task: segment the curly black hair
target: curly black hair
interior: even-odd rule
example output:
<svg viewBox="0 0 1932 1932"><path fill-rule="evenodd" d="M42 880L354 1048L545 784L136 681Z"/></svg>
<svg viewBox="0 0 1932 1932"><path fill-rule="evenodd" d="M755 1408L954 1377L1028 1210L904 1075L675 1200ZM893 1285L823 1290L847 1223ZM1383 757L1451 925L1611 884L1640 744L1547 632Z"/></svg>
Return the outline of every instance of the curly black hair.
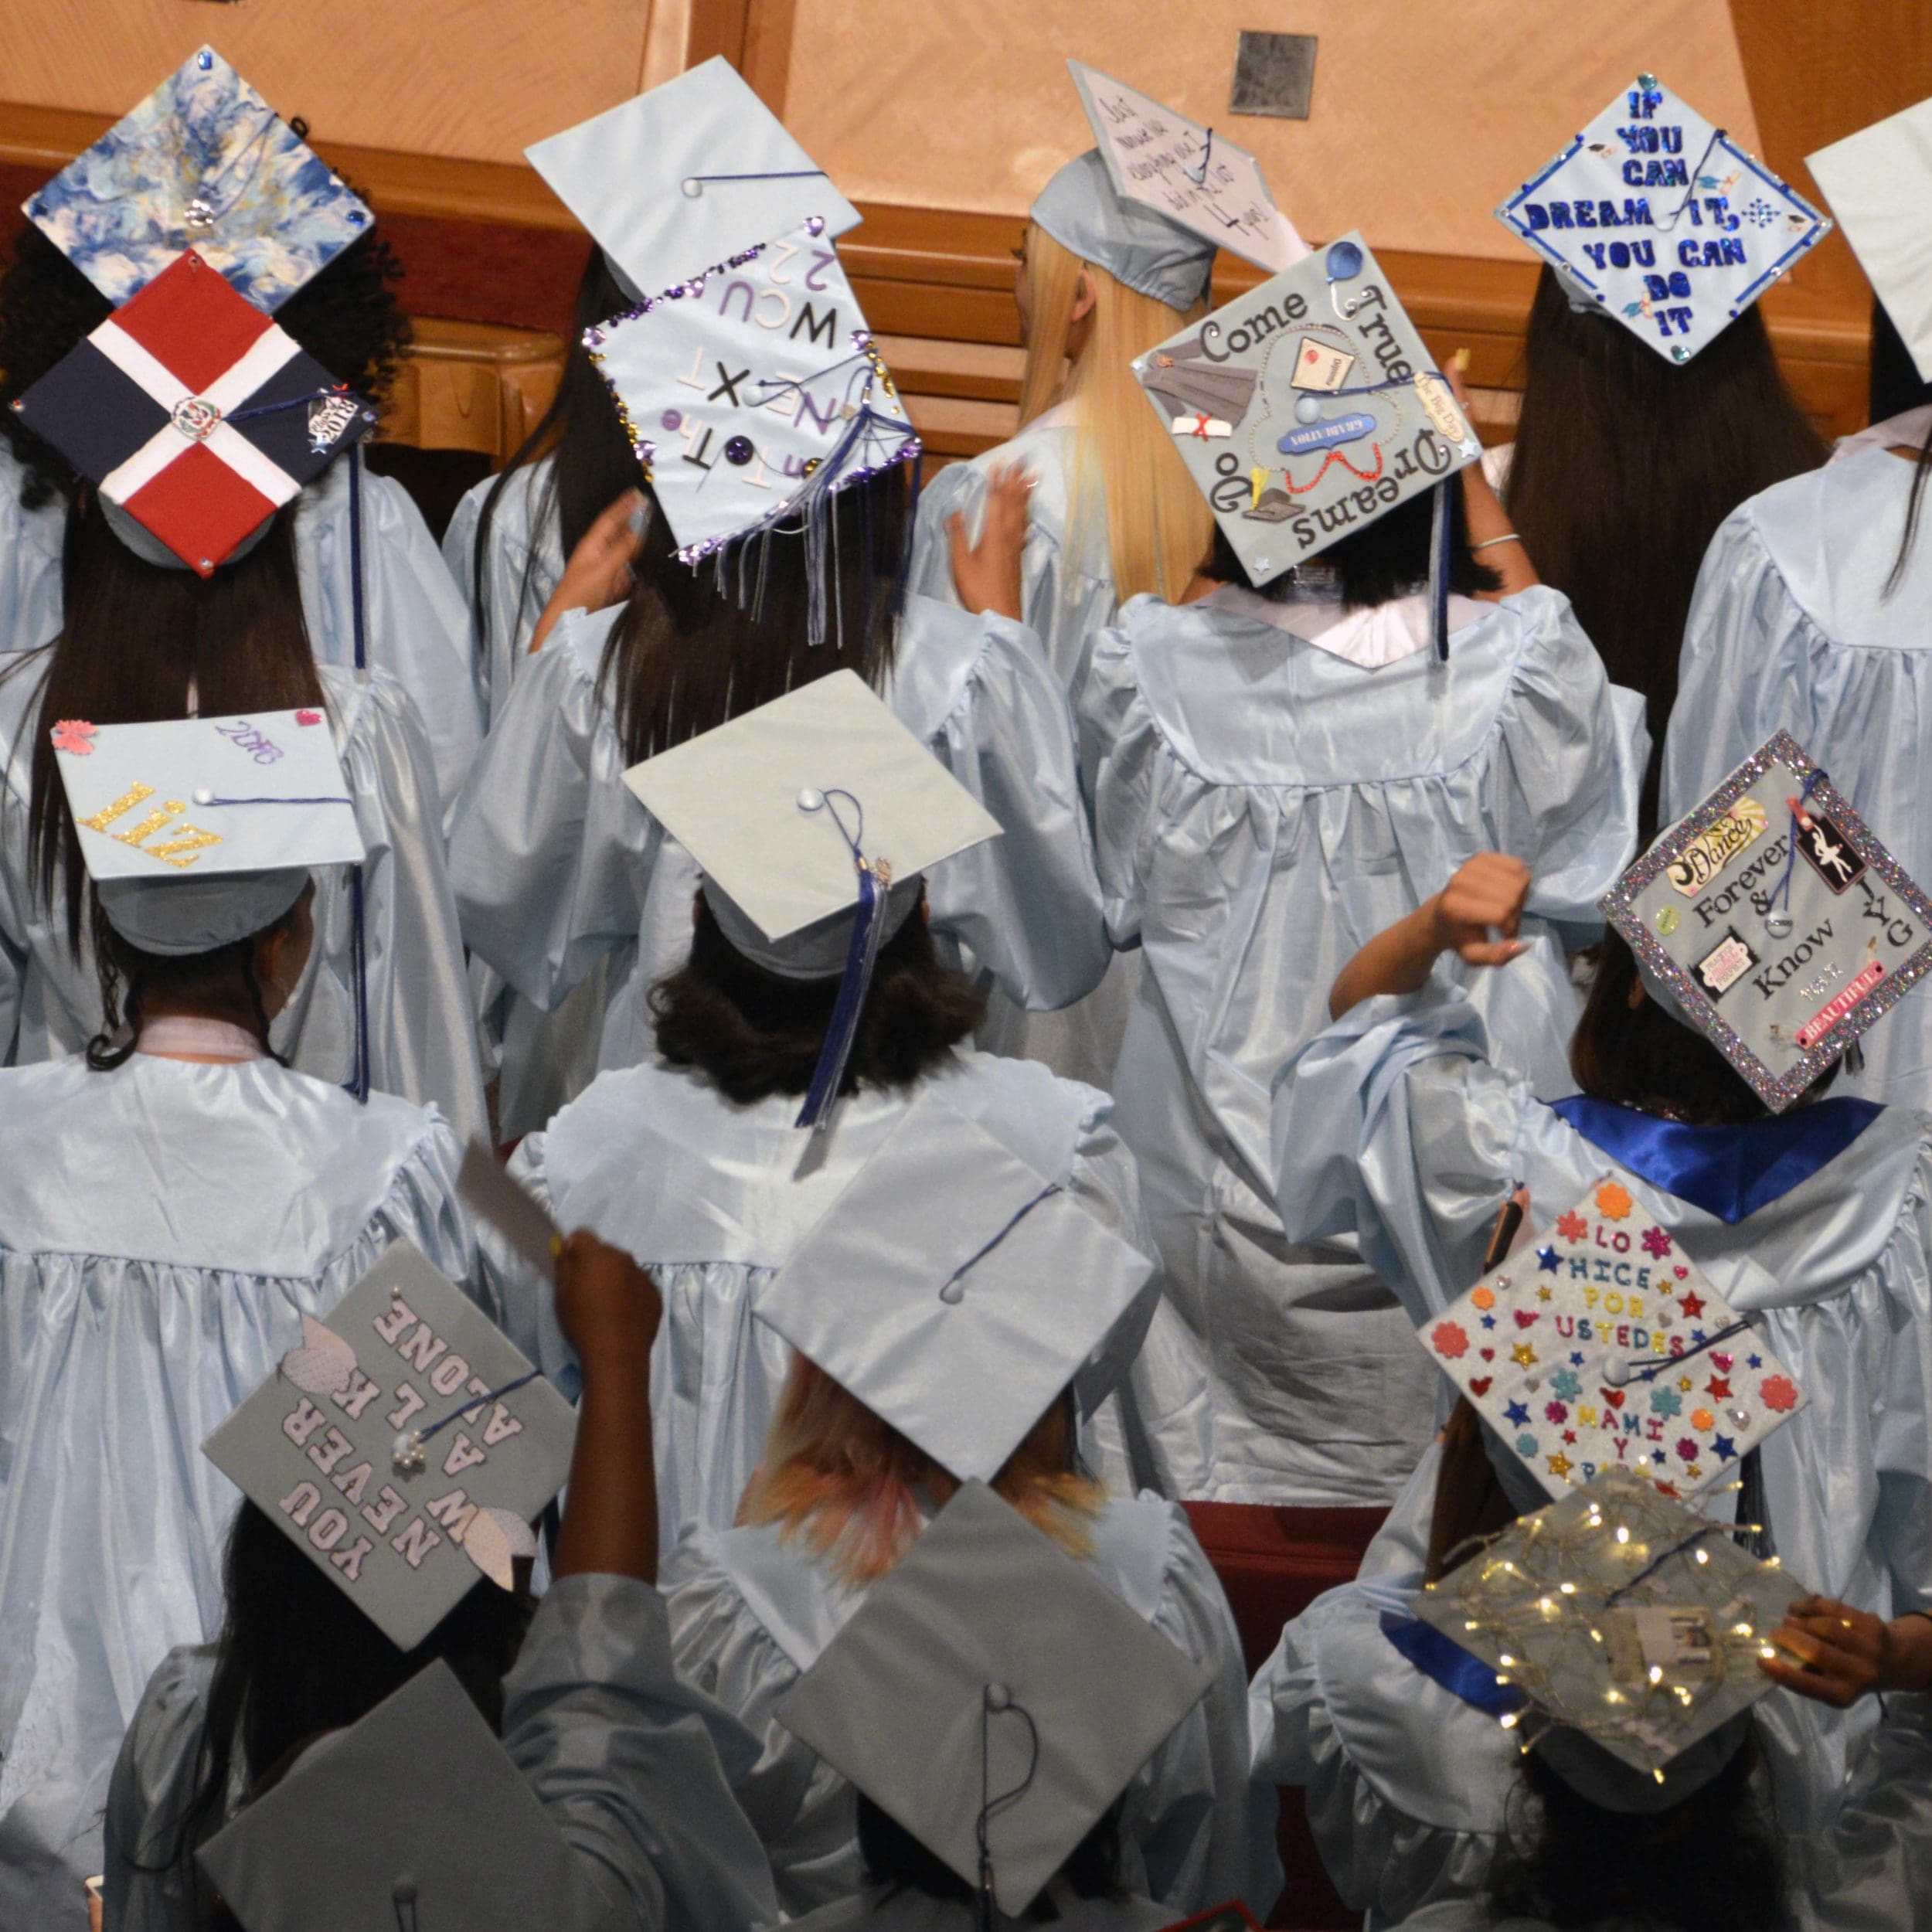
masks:
<svg viewBox="0 0 1932 1932"><path fill-rule="evenodd" d="M396 291L403 267L387 242L372 230L346 248L276 311L276 321L335 377L380 405L393 383L411 334ZM113 305L39 229L29 223L21 230L0 283L0 405L9 405L113 312ZM71 501L83 480L56 450L25 427L7 406L0 410L0 428L26 471L21 499L28 509L39 509L57 497Z"/></svg>

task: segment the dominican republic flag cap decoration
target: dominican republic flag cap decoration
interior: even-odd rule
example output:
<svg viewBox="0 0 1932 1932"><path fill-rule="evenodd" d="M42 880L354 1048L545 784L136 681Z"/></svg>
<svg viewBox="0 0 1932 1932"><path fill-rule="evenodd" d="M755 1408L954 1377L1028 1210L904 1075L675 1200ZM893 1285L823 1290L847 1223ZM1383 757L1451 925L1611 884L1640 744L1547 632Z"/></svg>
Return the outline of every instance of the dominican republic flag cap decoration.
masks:
<svg viewBox="0 0 1932 1932"><path fill-rule="evenodd" d="M373 407L340 383L192 249L149 283L12 404L21 420L199 574L209 575L247 536L376 423Z"/></svg>

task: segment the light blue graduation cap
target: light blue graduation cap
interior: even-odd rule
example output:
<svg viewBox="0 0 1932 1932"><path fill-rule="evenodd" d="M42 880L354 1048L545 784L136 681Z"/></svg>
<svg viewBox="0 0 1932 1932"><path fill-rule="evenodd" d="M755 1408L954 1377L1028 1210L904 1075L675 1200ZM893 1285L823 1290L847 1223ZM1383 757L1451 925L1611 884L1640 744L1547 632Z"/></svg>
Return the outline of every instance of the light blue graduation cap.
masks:
<svg viewBox="0 0 1932 1932"><path fill-rule="evenodd" d="M121 305L192 246L255 307L270 313L372 224L372 213L218 53L202 46L162 84L26 202L23 211L111 302Z"/></svg>
<svg viewBox="0 0 1932 1932"><path fill-rule="evenodd" d="M1794 265L1831 229L1832 223L1756 158L1646 73L1496 209L1498 219L1563 274L1573 308L1595 308L1623 323L1660 355L1685 364Z"/></svg>

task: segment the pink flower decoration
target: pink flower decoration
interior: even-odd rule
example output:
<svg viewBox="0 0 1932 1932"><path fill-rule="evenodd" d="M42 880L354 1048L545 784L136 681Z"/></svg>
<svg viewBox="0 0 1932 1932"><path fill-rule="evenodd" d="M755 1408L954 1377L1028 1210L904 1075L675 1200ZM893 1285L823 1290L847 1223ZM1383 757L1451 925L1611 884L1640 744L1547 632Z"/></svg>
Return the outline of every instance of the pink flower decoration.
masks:
<svg viewBox="0 0 1932 1932"><path fill-rule="evenodd" d="M1766 1378L1760 1385L1759 1396L1767 1407L1781 1413L1789 1411L1797 1405L1798 1393L1794 1383L1787 1377L1775 1375Z"/></svg>
<svg viewBox="0 0 1932 1932"><path fill-rule="evenodd" d="M91 741L97 728L90 723L78 719L64 719L58 722L52 730L51 740L56 750L74 755L90 755L94 749Z"/></svg>
<svg viewBox="0 0 1932 1932"><path fill-rule="evenodd" d="M1645 1231L1641 1237L1641 1243L1646 1252L1654 1258L1661 1259L1668 1255L1672 1250L1672 1236L1659 1226L1652 1226Z"/></svg>
<svg viewBox="0 0 1932 1932"><path fill-rule="evenodd" d="M1678 1456L1686 1463L1695 1463L1699 1454L1699 1446L1693 1438L1687 1437L1680 1439L1675 1446Z"/></svg>
<svg viewBox="0 0 1932 1932"><path fill-rule="evenodd" d="M1553 1400L1547 1404L1544 1411L1546 1419L1553 1423L1561 1424L1566 1421L1568 1413L1566 1406L1560 1401Z"/></svg>
<svg viewBox="0 0 1932 1932"><path fill-rule="evenodd" d="M1451 1320L1438 1322L1431 1332L1431 1342L1437 1351L1447 1359L1458 1358L1465 1353L1468 1347L1468 1335L1461 1325Z"/></svg>
<svg viewBox="0 0 1932 1932"><path fill-rule="evenodd" d="M322 723L322 713L314 710L304 709L298 710L295 715L297 725L302 726L311 726Z"/></svg>

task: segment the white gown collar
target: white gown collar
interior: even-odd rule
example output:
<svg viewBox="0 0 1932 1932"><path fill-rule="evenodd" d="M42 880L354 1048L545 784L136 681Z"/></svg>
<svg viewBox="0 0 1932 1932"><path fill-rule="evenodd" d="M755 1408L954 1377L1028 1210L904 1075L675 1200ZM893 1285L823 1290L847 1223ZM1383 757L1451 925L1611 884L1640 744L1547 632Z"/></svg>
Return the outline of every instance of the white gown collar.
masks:
<svg viewBox="0 0 1932 1932"><path fill-rule="evenodd" d="M1923 446L1929 429L1932 430L1932 404L1924 404L1894 416L1838 440L1828 461L1828 467L1871 448L1885 449L1895 446Z"/></svg>
<svg viewBox="0 0 1932 1932"><path fill-rule="evenodd" d="M1223 584L1202 601L1220 611L1263 623L1298 638L1364 669L1377 669L1406 658L1427 647L1429 639L1427 599L1420 594L1402 597L1373 608L1345 613L1339 602L1331 598L1298 596L1286 602L1273 601L1243 585ZM1475 600L1454 594L1449 600L1448 621L1451 635L1485 615L1485 605Z"/></svg>

